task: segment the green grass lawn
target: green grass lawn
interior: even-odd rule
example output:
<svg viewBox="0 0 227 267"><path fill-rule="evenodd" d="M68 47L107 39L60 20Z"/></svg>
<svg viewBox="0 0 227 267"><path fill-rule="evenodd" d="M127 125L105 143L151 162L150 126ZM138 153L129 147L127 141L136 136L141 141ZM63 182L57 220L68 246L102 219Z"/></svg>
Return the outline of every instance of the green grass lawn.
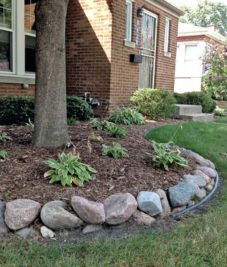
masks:
<svg viewBox="0 0 227 267"><path fill-rule="evenodd" d="M227 186L225 180L227 176L227 123L187 123L183 124L183 128L178 131L174 139L175 143L195 151L210 159L215 163L220 174L224 181L222 185L222 189L218 199L210 208L208 213L198 216L198 215L187 219L175 228L168 231L139 235L133 237L126 240L118 241L92 242L80 244L62 245L61 246L56 244L48 245L18 241L13 241L1 240L0 245L0 266L43 267L61 266L68 267L170 267L180 266L185 267L227 267ZM171 125L158 128L149 133L148 136L156 141L163 142L169 141L176 131L178 125Z"/></svg>

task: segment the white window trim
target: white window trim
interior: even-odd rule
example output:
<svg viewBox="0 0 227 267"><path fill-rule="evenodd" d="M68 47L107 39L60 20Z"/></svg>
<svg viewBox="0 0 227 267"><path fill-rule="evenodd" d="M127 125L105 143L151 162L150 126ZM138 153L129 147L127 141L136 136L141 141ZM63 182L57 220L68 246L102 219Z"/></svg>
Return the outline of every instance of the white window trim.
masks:
<svg viewBox="0 0 227 267"><path fill-rule="evenodd" d="M165 20L165 24L164 39L164 56L169 57L171 57L170 46L170 36L171 32L170 34L171 26L171 19L168 17L166 17Z"/></svg>
<svg viewBox="0 0 227 267"><path fill-rule="evenodd" d="M126 17L125 20L126 20L125 23L125 41L130 42L132 42L132 31L133 15L133 4L134 0L126 0L126 5L129 5L130 8L129 13L129 17Z"/></svg>
<svg viewBox="0 0 227 267"><path fill-rule="evenodd" d="M29 84L34 83L35 79L35 73L29 73L25 72L25 35L30 35L30 34L25 32L24 25L24 0L12 0L12 30L6 29L5 30L10 31L12 32L13 38L12 36L13 42L13 54L12 61L13 67L12 71L0 71L0 82L4 82L7 79L13 83L18 83L18 81L24 81L25 84L27 79L28 82L29 80ZM4 30L4 27L0 27L0 29ZM31 36L36 36L32 33Z"/></svg>

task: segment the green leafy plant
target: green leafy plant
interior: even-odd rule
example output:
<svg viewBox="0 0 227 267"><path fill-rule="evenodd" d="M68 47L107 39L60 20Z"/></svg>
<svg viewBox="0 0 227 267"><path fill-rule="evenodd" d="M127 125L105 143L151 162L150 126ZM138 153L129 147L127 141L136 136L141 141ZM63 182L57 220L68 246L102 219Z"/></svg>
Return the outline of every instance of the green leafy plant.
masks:
<svg viewBox="0 0 227 267"><path fill-rule="evenodd" d="M45 173L43 177L49 177L51 178L50 183L59 182L61 182L62 186L74 184L80 187L84 186L84 182L85 182L92 179L91 175L92 173L96 173L96 170L90 166L86 164L80 162L80 158L78 154L76 155L75 155L71 153L66 154L63 152L58 154L58 160L51 159L44 161L45 164L50 167L50 170Z"/></svg>
<svg viewBox="0 0 227 267"><path fill-rule="evenodd" d="M146 116L147 116L152 119L155 119L170 118L174 116L176 107L175 108L176 101L172 93L169 92L165 90L147 88L145 89L141 89L136 91L130 99L134 108L139 112Z"/></svg>
<svg viewBox="0 0 227 267"><path fill-rule="evenodd" d="M5 133L4 132L0 132L0 142L4 142L12 140L12 138Z"/></svg>
<svg viewBox="0 0 227 267"><path fill-rule="evenodd" d="M128 151L119 144L120 143L113 142L111 146L110 146L103 144L102 149L103 156L104 155L106 155L111 156L116 159L124 157L129 157Z"/></svg>
<svg viewBox="0 0 227 267"><path fill-rule="evenodd" d="M202 92L188 92L190 93L185 93L181 94L175 93L174 95L176 99L178 104L182 104L197 105L201 105L202 107L202 111L205 113L211 113L215 110L216 104L215 102L208 93Z"/></svg>
<svg viewBox="0 0 227 267"><path fill-rule="evenodd" d="M89 134L88 139L91 141L95 141L99 142L103 141L103 138L99 135L97 135L93 132Z"/></svg>
<svg viewBox="0 0 227 267"><path fill-rule="evenodd" d="M215 116L224 117L226 116L225 109L222 109L217 107L214 112L214 114Z"/></svg>
<svg viewBox="0 0 227 267"><path fill-rule="evenodd" d="M26 122L26 126L31 127L29 128L34 129L34 124L29 117L27 124Z"/></svg>
<svg viewBox="0 0 227 267"><path fill-rule="evenodd" d="M8 153L6 151L2 150L1 152L0 150L0 159L4 160L8 157Z"/></svg>
<svg viewBox="0 0 227 267"><path fill-rule="evenodd" d="M116 123L124 124L125 125L129 125L133 124L137 125L141 125L145 124L145 120L142 114L135 110L131 108L121 108L123 109L118 109L114 111L109 120L110 121Z"/></svg>
<svg viewBox="0 0 227 267"><path fill-rule="evenodd" d="M90 121L91 126L96 129L106 131L111 133L113 137L126 137L127 135L127 131L124 129L116 125L115 123L104 120L102 120L102 121L95 118Z"/></svg>
<svg viewBox="0 0 227 267"><path fill-rule="evenodd" d="M153 141L152 140L152 144L154 149L153 160L158 167L162 167L166 170L168 171L169 170L169 166L174 165L182 167L187 167L188 165L188 163L186 159L181 156L181 152L173 147L172 143L160 143Z"/></svg>

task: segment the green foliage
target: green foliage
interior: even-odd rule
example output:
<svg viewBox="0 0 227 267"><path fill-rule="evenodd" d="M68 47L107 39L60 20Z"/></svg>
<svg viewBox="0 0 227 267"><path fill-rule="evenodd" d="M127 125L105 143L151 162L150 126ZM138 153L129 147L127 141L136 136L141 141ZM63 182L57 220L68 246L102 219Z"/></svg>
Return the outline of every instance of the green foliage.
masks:
<svg viewBox="0 0 227 267"><path fill-rule="evenodd" d="M178 104L184 104L197 105L201 105L202 107L202 111L205 113L211 113L215 110L216 104L214 100L212 99L210 95L204 92L192 92L188 93L185 93L181 94L175 93L175 97L177 101Z"/></svg>
<svg viewBox="0 0 227 267"><path fill-rule="evenodd" d="M164 90L154 89L146 88L148 89L137 90L133 95L131 98L131 101L134 107L137 111L150 118L153 119L170 118L174 116L175 110L175 105L176 101L173 95L169 92Z"/></svg>
<svg viewBox="0 0 227 267"><path fill-rule="evenodd" d="M119 144L120 143L113 142L111 146L108 146L104 144L103 145L102 151L103 155L106 155L111 156L116 159L124 157L129 157L128 151Z"/></svg>
<svg viewBox="0 0 227 267"><path fill-rule="evenodd" d="M4 142L12 140L12 138L5 133L4 132L0 132L0 142Z"/></svg>
<svg viewBox="0 0 227 267"><path fill-rule="evenodd" d="M91 141L95 141L99 142L103 141L103 139L100 135L96 135L93 131L90 135L89 133L88 139Z"/></svg>
<svg viewBox="0 0 227 267"><path fill-rule="evenodd" d="M119 124L129 125L133 124L137 125L141 125L145 124L145 120L142 114L133 109L129 108L121 108L123 109L118 109L114 111L114 112L110 118L109 120L115 123L121 123Z"/></svg>
<svg viewBox="0 0 227 267"><path fill-rule="evenodd" d="M168 171L170 166L174 165L182 167L187 167L188 165L188 163L186 159L181 156L181 152L177 149L174 148L171 143L157 143L156 141L152 141L153 147L154 149L153 160L158 167L162 167L166 170Z"/></svg>
<svg viewBox="0 0 227 267"><path fill-rule="evenodd" d="M28 123L34 121L34 97L29 97L12 96L8 97L0 97L0 124L5 125L17 124L18 125L27 125L32 126ZM73 96L67 96L67 114L69 122L74 122L78 120L87 120L94 116L91 108L86 101L79 97Z"/></svg>
<svg viewBox="0 0 227 267"><path fill-rule="evenodd" d="M220 100L227 100L227 68L226 61L223 50L223 47L213 46L211 44L209 48L208 48L204 57L204 61L205 67L206 65L208 69L206 74L203 78L202 83L204 90L211 95L213 99Z"/></svg>
<svg viewBox="0 0 227 267"><path fill-rule="evenodd" d="M116 125L115 123L104 120L99 120L95 118L90 121L91 126L96 129L106 131L111 133L113 137L126 137L127 135L127 131L124 129Z"/></svg>
<svg viewBox="0 0 227 267"><path fill-rule="evenodd" d="M61 182L62 186L74 184L80 187L82 187L86 181L90 180L92 179L91 175L92 173L96 173L96 170L90 166L86 164L80 162L80 158L79 155L75 155L71 153L66 154L63 152L58 154L58 160L51 159L44 161L45 164L50 167L50 170L45 173L43 177L49 177L51 178L50 183L59 182Z"/></svg>
<svg viewBox="0 0 227 267"><path fill-rule="evenodd" d="M225 32L227 31L227 6L223 3L219 2L216 3L211 1L205 0L200 2L199 2L198 6L194 9L188 8L184 6L183 10L185 13L184 17L181 18L181 22L190 23L191 23L197 26L206 27L213 25L218 29L221 34L225 36Z"/></svg>
<svg viewBox="0 0 227 267"><path fill-rule="evenodd" d="M215 110L214 114L215 116L224 117L226 116L225 111L226 110L217 107Z"/></svg>
<svg viewBox="0 0 227 267"><path fill-rule="evenodd" d="M34 129L34 124L29 117L27 124L26 122L26 126L31 127L29 128Z"/></svg>
<svg viewBox="0 0 227 267"><path fill-rule="evenodd" d="M0 152L0 159L4 160L8 157L8 153L6 151L2 150Z"/></svg>

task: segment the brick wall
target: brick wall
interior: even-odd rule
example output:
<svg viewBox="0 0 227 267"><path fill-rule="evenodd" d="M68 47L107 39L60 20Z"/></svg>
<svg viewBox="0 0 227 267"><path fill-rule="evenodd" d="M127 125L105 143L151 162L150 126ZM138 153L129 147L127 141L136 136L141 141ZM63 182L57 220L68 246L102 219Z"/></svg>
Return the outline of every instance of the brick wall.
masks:
<svg viewBox="0 0 227 267"><path fill-rule="evenodd" d="M34 95L35 88L34 85L29 85L29 87L28 88L24 88L22 84L16 84L0 83L0 96L30 96Z"/></svg>

